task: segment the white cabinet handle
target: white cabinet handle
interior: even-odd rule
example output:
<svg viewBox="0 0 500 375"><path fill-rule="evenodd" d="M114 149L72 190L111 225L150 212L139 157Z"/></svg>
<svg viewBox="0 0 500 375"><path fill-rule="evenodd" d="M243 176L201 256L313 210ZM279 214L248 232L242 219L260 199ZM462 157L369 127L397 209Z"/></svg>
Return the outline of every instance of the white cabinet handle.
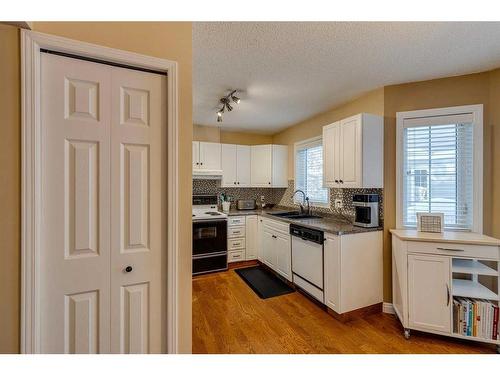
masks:
<svg viewBox="0 0 500 375"><path fill-rule="evenodd" d="M438 250L451 251L466 251L462 249L444 248L442 247L437 247Z"/></svg>

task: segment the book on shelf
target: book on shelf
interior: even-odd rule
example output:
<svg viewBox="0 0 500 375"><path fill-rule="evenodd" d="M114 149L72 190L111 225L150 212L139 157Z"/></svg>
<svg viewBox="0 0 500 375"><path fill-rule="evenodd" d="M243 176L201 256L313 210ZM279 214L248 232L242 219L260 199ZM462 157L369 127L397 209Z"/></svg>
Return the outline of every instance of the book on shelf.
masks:
<svg viewBox="0 0 500 375"><path fill-rule="evenodd" d="M474 299L462 297L455 297L453 301L453 332L465 336L476 337L495 340L498 340L499 317L500 313L498 304L482 299Z"/></svg>

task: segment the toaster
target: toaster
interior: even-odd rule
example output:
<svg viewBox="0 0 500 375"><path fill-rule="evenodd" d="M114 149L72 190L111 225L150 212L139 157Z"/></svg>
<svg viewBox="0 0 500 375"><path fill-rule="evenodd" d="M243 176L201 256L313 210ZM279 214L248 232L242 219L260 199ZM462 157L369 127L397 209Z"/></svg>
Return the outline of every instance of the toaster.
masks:
<svg viewBox="0 0 500 375"><path fill-rule="evenodd" d="M255 199L247 199L243 200L237 200L237 209L240 210L254 210L256 207L256 203Z"/></svg>

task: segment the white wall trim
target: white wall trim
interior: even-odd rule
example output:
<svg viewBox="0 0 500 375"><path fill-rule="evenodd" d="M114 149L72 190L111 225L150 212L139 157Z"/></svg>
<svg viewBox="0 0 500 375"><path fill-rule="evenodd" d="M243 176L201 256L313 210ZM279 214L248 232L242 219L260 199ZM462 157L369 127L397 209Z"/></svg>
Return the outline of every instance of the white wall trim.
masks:
<svg viewBox="0 0 500 375"><path fill-rule="evenodd" d="M178 296L179 220L179 166L178 73L177 62L96 45L41 33L21 30L21 59L22 131L21 212L22 216L21 249L21 353L40 353L40 304L38 291L41 218L40 214L41 200L41 129L40 106L40 52L41 48L145 68L158 70L167 72L167 123L168 167L167 187L168 191L167 214L168 221L167 266L167 335L166 352L171 353L178 353Z"/></svg>
<svg viewBox="0 0 500 375"><path fill-rule="evenodd" d="M483 104L477 104L475 105L470 105L430 109L401 112L396 113L397 124L396 135L396 224L397 228L404 228L402 211L403 187L403 177L402 173L403 163L403 138L404 120L428 117L467 114L472 114L473 118L473 146L474 150L473 161L473 189L474 193L473 200L474 204L473 213L473 232L483 233Z"/></svg>
<svg viewBox="0 0 500 375"><path fill-rule="evenodd" d="M392 303L384 302L383 303L383 313L391 314L395 315L395 311Z"/></svg>

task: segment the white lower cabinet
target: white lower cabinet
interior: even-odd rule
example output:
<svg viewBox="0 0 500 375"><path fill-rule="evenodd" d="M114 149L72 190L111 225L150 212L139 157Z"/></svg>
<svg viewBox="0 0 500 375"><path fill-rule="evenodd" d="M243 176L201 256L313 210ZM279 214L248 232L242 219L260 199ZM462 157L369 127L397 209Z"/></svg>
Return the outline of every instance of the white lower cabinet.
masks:
<svg viewBox="0 0 500 375"><path fill-rule="evenodd" d="M451 286L450 257L426 255L408 255L408 268L409 324L410 328L421 329L451 333Z"/></svg>
<svg viewBox="0 0 500 375"><path fill-rule="evenodd" d="M258 245L259 241L258 232L258 224L257 215L252 215L246 216L243 215L239 216L232 216L228 218L227 240L228 250L228 263L249 260L257 259L258 255Z"/></svg>
<svg viewBox="0 0 500 375"><path fill-rule="evenodd" d="M500 337L492 329L493 321L483 319L487 305L497 307L499 303L500 261L500 240L476 233L446 232L440 234L418 232L414 230L392 229L392 285L393 307L405 330L405 336L409 338L411 329L471 340L496 344L500 353ZM480 318L473 318L474 325L467 325L467 320L461 319L460 308L468 309L473 305L472 313Z"/></svg>
<svg viewBox="0 0 500 375"><path fill-rule="evenodd" d="M258 258L258 241L259 243L258 234L258 220L257 215L246 216L245 237L246 235L246 260L253 260Z"/></svg>
<svg viewBox="0 0 500 375"><path fill-rule="evenodd" d="M336 313L341 314L383 302L383 259L382 230L362 233L338 236L327 234L324 246L324 294L325 304Z"/></svg>
<svg viewBox="0 0 500 375"><path fill-rule="evenodd" d="M261 261L276 272L288 280L292 282L291 261L291 244L290 235L288 231L289 225L282 222L266 219L261 219L260 228L261 257Z"/></svg>

